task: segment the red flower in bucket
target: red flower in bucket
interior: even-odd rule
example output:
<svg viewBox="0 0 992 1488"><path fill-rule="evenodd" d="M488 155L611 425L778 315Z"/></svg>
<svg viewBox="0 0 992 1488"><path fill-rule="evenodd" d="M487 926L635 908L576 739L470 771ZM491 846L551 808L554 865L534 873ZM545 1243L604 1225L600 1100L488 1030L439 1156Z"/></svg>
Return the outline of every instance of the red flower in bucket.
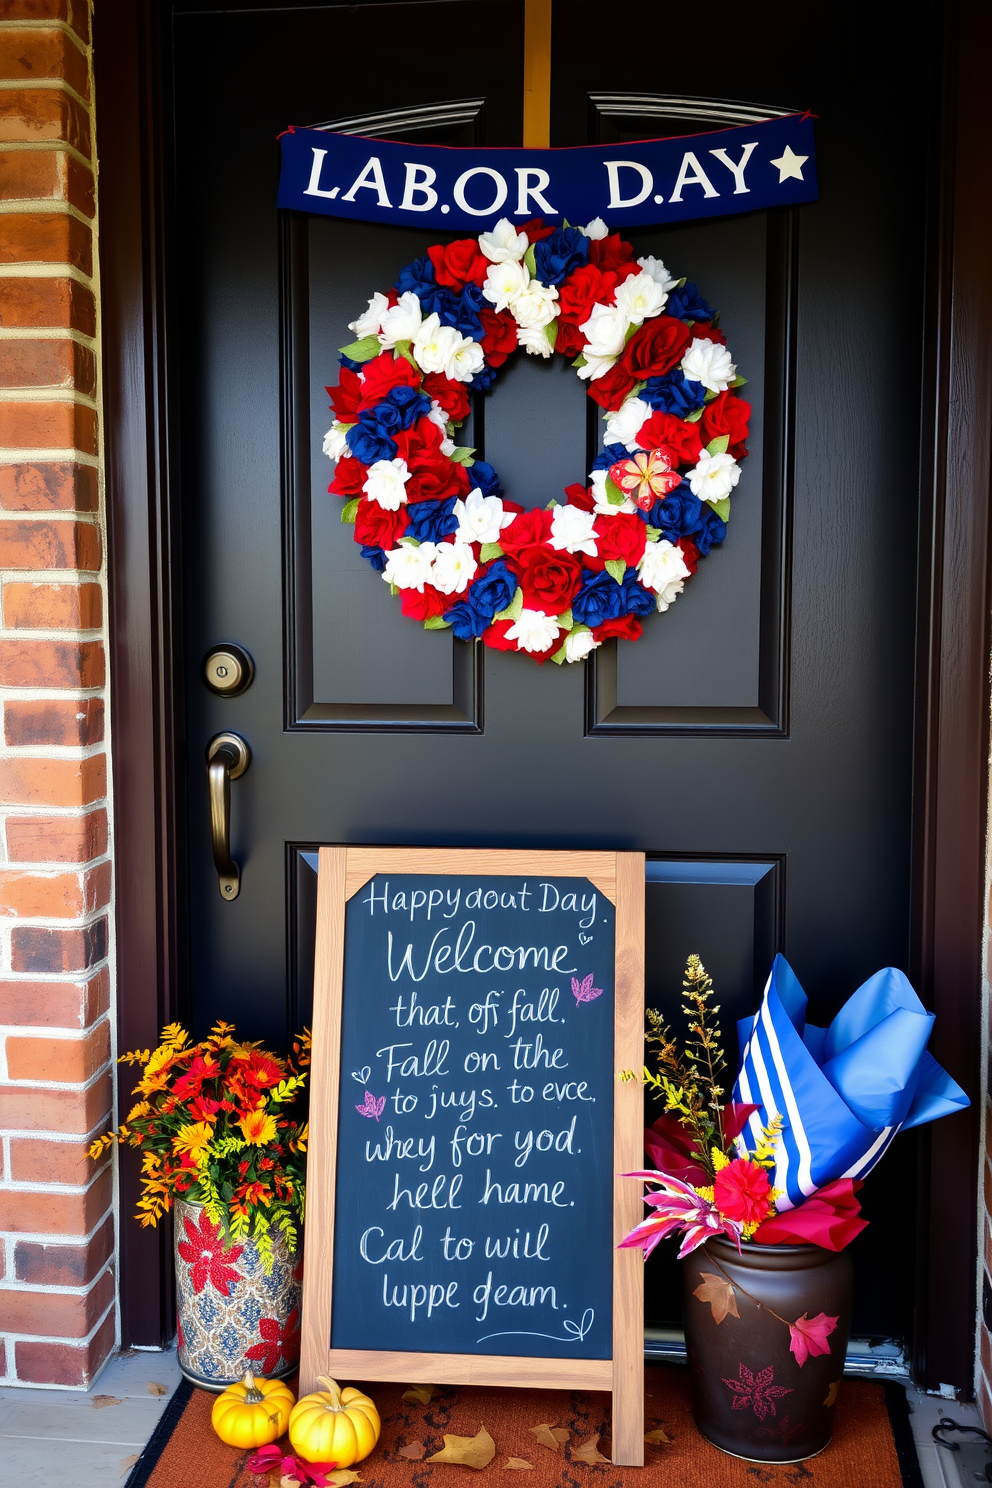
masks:
<svg viewBox="0 0 992 1488"><path fill-rule="evenodd" d="M190 1276L194 1291L198 1295L209 1281L223 1297L230 1296L230 1284L242 1278L234 1263L239 1259L245 1247L239 1245L224 1247L220 1226L211 1222L204 1210L197 1227L187 1215L182 1219L188 1240L179 1242L177 1249L180 1257L190 1265Z"/></svg>
<svg viewBox="0 0 992 1488"><path fill-rule="evenodd" d="M681 477L674 469L675 461L672 453L665 445L649 452L639 451L628 458L617 462L609 470L609 480L642 510L649 510L656 500L666 495L681 483Z"/></svg>
<svg viewBox="0 0 992 1488"><path fill-rule="evenodd" d="M276 1318L261 1318L258 1327L262 1341L246 1351L245 1358L257 1364L259 1373L265 1376L272 1376L282 1358L287 1364L295 1364L300 1354L300 1332L299 1309L294 1307L281 1327Z"/></svg>
<svg viewBox="0 0 992 1488"><path fill-rule="evenodd" d="M749 1159L735 1159L719 1170L714 1178L714 1201L722 1216L748 1224L756 1224L764 1220L770 1212L772 1200L771 1186L765 1169Z"/></svg>

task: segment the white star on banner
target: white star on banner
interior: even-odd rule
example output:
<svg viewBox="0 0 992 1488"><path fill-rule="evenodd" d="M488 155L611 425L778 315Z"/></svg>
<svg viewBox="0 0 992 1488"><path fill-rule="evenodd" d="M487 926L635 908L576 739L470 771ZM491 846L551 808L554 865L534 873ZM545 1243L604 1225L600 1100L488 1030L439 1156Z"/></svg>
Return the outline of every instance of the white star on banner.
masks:
<svg viewBox="0 0 992 1488"><path fill-rule="evenodd" d="M779 169L779 184L783 183L788 177L803 181L802 167L809 157L795 154L789 145L785 149L780 158L771 160L771 164Z"/></svg>

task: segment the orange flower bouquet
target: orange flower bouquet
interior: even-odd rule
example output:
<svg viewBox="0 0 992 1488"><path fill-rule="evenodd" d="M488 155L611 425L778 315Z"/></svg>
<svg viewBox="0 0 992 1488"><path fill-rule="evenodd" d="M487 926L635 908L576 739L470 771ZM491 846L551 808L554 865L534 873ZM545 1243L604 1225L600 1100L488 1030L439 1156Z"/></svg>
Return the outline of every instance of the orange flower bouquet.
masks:
<svg viewBox="0 0 992 1488"><path fill-rule="evenodd" d="M290 1252L296 1252L304 1213L307 1125L303 1108L310 1055L310 1035L306 1031L294 1043L291 1055L283 1060L253 1043L236 1040L234 1025L218 1021L207 1038L194 1045L179 1023L164 1027L158 1048L124 1054L117 1062L141 1065L143 1074L132 1092L138 1098L122 1125L93 1142L89 1155L96 1157L116 1141L141 1150L143 1191L136 1216L143 1226L155 1226L177 1198L202 1204L211 1223L221 1225L234 1241L252 1239L267 1270L271 1270L273 1253L272 1229L281 1234Z"/></svg>

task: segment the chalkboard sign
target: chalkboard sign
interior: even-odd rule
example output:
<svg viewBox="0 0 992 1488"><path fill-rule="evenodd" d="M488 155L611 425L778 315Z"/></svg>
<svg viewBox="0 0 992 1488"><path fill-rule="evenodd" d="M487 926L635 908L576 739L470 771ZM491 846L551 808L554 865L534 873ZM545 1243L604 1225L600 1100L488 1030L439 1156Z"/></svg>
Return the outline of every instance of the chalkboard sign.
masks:
<svg viewBox="0 0 992 1488"><path fill-rule="evenodd" d="M616 1243L640 1218L639 1189L615 1175L642 1165L640 1087L617 1084L615 1071L642 1064L644 857L634 854L326 848L320 854L304 1308L303 1388L325 1371L349 1378L611 1389L614 1393L614 1462L643 1461L641 1364L643 1348L640 1253L616 1250Z"/></svg>

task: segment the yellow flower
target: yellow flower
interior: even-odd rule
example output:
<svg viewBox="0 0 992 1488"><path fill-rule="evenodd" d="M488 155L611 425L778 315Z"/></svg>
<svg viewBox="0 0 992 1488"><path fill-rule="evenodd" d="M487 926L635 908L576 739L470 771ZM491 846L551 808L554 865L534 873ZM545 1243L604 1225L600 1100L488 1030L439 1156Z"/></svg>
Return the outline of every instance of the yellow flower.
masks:
<svg viewBox="0 0 992 1488"><path fill-rule="evenodd" d="M264 1145L271 1141L275 1138L277 1128L275 1117L260 1108L249 1113L238 1121L246 1142L250 1145Z"/></svg>
<svg viewBox="0 0 992 1488"><path fill-rule="evenodd" d="M148 1115L151 1111L151 1107L149 1101L140 1101L132 1107L127 1116L127 1121L132 1121L140 1117Z"/></svg>
<svg viewBox="0 0 992 1488"><path fill-rule="evenodd" d="M713 1164L714 1172L718 1172L728 1165L730 1161L718 1147L711 1147L711 1159Z"/></svg>
<svg viewBox="0 0 992 1488"><path fill-rule="evenodd" d="M209 1146L213 1133L211 1125L205 1122L198 1122L193 1124L187 1124L182 1126L172 1140L173 1149L177 1152L189 1152L192 1156L197 1157Z"/></svg>

